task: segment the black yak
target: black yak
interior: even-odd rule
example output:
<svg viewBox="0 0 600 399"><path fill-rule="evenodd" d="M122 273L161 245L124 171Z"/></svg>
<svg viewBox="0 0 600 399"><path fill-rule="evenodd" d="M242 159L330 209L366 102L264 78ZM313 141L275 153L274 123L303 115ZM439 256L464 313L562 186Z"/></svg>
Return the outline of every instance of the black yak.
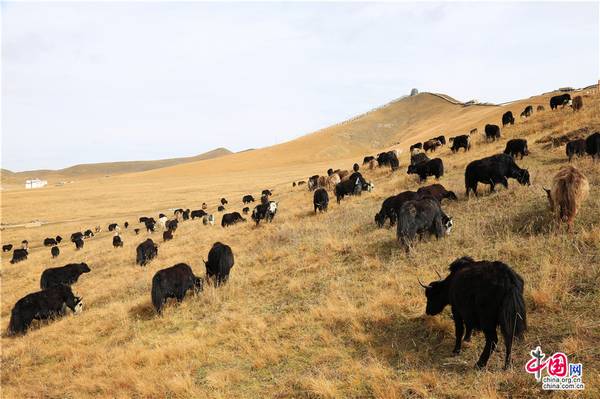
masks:
<svg viewBox="0 0 600 399"><path fill-rule="evenodd" d="M160 270L153 275L151 294L152 303L158 314L162 314L162 309L165 303L168 298L176 298L178 302L182 301L188 290L193 289L196 293L202 291L203 287L203 279L194 275L190 266L184 263L180 263L171 267Z"/></svg>
<svg viewBox="0 0 600 399"><path fill-rule="evenodd" d="M116 234L118 235L113 236L112 242L113 246L113 247L117 248L119 247L123 247L123 242L120 236L120 235Z"/></svg>
<svg viewBox="0 0 600 399"><path fill-rule="evenodd" d="M92 271L86 263L73 263L62 267L50 268L44 270L41 276L40 283L41 289L45 289L62 284L63 285L70 286L78 281L78 278L83 274Z"/></svg>
<svg viewBox="0 0 600 399"><path fill-rule="evenodd" d="M485 367L492 352L498 343L497 328L499 326L504 339L506 352L504 368L509 368L513 339L522 337L527 327L526 320L526 311L523 295L524 280L506 264L498 261L475 261L469 257L463 257L454 261L449 267L450 273L445 279L433 282L426 286L421 284L425 289L425 293L427 300L426 315L437 315L448 305L450 305L455 327L455 344L453 353L459 354L466 326L465 342L470 340L472 330L482 330L485 336L486 344L475 367L481 368Z"/></svg>
<svg viewBox="0 0 600 399"><path fill-rule="evenodd" d="M580 157L586 155L586 143L585 139L577 139L568 142L566 146L566 154L570 163L574 156Z"/></svg>
<svg viewBox="0 0 600 399"><path fill-rule="evenodd" d="M327 191L323 188L318 188L314 193L313 198L314 212L317 213L317 211L322 212L326 212L328 208L329 198Z"/></svg>
<svg viewBox="0 0 600 399"><path fill-rule="evenodd" d="M564 94L551 97L550 102L550 106L552 110L557 109L559 105L565 106L571 99L570 95L567 93Z"/></svg>
<svg viewBox="0 0 600 399"><path fill-rule="evenodd" d="M57 243L55 239L53 238L45 238L43 242L43 245L47 247L49 247L57 245Z"/></svg>
<svg viewBox="0 0 600 399"><path fill-rule="evenodd" d="M173 232L171 230L167 230L163 232L163 241L165 241L165 242L173 239Z"/></svg>
<svg viewBox="0 0 600 399"><path fill-rule="evenodd" d="M150 238L139 244L136 250L136 264L141 265L139 266L144 266L157 256L158 252L158 246Z"/></svg>
<svg viewBox="0 0 600 399"><path fill-rule="evenodd" d="M13 264L26 260L28 255L28 250L23 248L19 249L14 249L13 251L12 258L10 261L11 264Z"/></svg>
<svg viewBox="0 0 600 399"><path fill-rule="evenodd" d="M55 246L51 248L51 254L52 258L55 258L59 256L60 252L59 247Z"/></svg>
<svg viewBox="0 0 600 399"><path fill-rule="evenodd" d="M518 155L520 155L520 159L529 154L528 147L526 139L512 139L507 142L505 147L504 154L511 155L514 159Z"/></svg>
<svg viewBox="0 0 600 399"><path fill-rule="evenodd" d="M5 244L7 245L3 245L2 248L3 252L8 252L12 250L13 246L12 244Z"/></svg>
<svg viewBox="0 0 600 399"><path fill-rule="evenodd" d="M419 163L415 165L409 165L407 171L408 174L418 174L421 182L426 180L428 176L435 176L437 180L444 174L443 161L439 158L435 158L428 161Z"/></svg>
<svg viewBox="0 0 600 399"><path fill-rule="evenodd" d="M76 297L69 286L59 285L41 291L29 294L17 301L12 310L8 330L9 335L26 333L33 320L43 320L65 315L65 307L69 308L75 313L79 313L83 305L81 298Z"/></svg>
<svg viewBox="0 0 600 399"><path fill-rule="evenodd" d="M244 222L247 220L243 218L239 212L231 212L233 213L228 213L223 215L221 225L222 227L226 227L231 226L239 222Z"/></svg>
<svg viewBox="0 0 600 399"><path fill-rule="evenodd" d="M460 135L452 138L452 142L451 151L455 154L460 148L464 148L465 152L471 149L470 136L468 135Z"/></svg>
<svg viewBox="0 0 600 399"><path fill-rule="evenodd" d="M193 221L196 218L201 218L207 214L204 210L200 209L202 210L195 210L191 211L191 217Z"/></svg>
<svg viewBox="0 0 600 399"><path fill-rule="evenodd" d="M406 201L413 200L419 198L418 192L409 191L405 191L397 195L389 197L383 201L380 211L375 215L375 222L378 227L383 227L388 218L390 222L390 226L394 226L396 222L398 213L401 207Z"/></svg>
<svg viewBox="0 0 600 399"><path fill-rule="evenodd" d="M242 199L242 201L244 204L248 204L252 202L255 202L255 200L252 195L244 195Z"/></svg>
<svg viewBox="0 0 600 399"><path fill-rule="evenodd" d="M503 114L502 119L502 123L503 127L510 124L510 125L514 125L514 117L511 111L507 111L507 112Z"/></svg>
<svg viewBox="0 0 600 399"><path fill-rule="evenodd" d="M594 160L600 159L600 132L595 132L586 138L586 150L587 154L592 156Z"/></svg>
<svg viewBox="0 0 600 399"><path fill-rule="evenodd" d="M209 252L208 257L208 261L204 261L206 268L207 279L215 278L215 285L218 286L227 282L230 271L234 264L234 256L230 247L220 242L215 242Z"/></svg>
<svg viewBox="0 0 600 399"><path fill-rule="evenodd" d="M77 238L74 243L75 244L76 250L81 250L84 246L84 240L81 238Z"/></svg>
<svg viewBox="0 0 600 399"><path fill-rule="evenodd" d="M491 185L491 192L493 192L496 184L501 184L508 188L508 182L507 178L514 178L522 185L530 185L530 179L529 173L526 169L522 169L518 167L510 155L502 154L498 154L481 159L473 161L467 165L465 172L465 177L466 195L468 198L470 190L477 196L477 188L478 182Z"/></svg>
<svg viewBox="0 0 600 399"><path fill-rule="evenodd" d="M440 204L436 199L430 197L426 197L421 199L413 200L405 202L401 207L398 213L397 238L401 245L408 251L417 237L427 233L435 235L438 239L450 233L453 223L452 218L448 217L442 210Z"/></svg>
<svg viewBox="0 0 600 399"><path fill-rule="evenodd" d="M490 140L494 141L501 138L500 126L490 124L486 124L484 129L486 138L486 140Z"/></svg>

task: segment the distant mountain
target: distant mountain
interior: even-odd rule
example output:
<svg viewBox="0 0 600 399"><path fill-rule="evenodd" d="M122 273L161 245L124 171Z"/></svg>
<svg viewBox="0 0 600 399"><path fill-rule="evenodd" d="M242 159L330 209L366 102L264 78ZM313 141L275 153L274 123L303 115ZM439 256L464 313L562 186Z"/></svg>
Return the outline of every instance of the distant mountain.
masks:
<svg viewBox="0 0 600 399"><path fill-rule="evenodd" d="M187 163L216 158L231 154L233 153L225 148L218 148L211 151L191 157L184 157L158 160L138 161L107 162L103 163L79 164L67 168L55 170L36 170L19 172L15 172L5 169L1 169L1 175L2 183L7 184L18 184L23 183L26 178L37 178L49 180L56 180L121 174L139 172Z"/></svg>

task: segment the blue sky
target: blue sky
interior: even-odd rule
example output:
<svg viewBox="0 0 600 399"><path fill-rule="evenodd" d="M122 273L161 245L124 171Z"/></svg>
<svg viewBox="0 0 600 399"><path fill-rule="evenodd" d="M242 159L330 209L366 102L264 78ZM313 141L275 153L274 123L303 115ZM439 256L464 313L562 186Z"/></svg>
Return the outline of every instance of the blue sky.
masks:
<svg viewBox="0 0 600 399"><path fill-rule="evenodd" d="M84 3L2 3L2 167L17 171L41 168L60 168L79 163L167 158L194 155L222 146L235 151L281 143L363 112L410 92L410 88L445 93L458 99L503 102L566 86L580 87L596 82L599 75L599 30L598 3L200 3L122 2Z"/></svg>

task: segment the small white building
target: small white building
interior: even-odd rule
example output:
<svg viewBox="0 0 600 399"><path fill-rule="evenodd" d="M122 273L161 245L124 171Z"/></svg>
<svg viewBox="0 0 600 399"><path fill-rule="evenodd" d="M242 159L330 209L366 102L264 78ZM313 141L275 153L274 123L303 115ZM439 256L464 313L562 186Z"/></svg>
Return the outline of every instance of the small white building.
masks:
<svg viewBox="0 0 600 399"><path fill-rule="evenodd" d="M47 181L46 180L34 179L27 179L25 183L25 188L28 189L41 188L47 185Z"/></svg>

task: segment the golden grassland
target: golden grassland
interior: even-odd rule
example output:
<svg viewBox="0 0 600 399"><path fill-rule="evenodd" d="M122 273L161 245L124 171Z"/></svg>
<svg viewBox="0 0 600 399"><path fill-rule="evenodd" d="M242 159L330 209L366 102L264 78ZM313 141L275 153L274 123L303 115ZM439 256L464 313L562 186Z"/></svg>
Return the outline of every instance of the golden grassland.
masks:
<svg viewBox="0 0 600 399"><path fill-rule="evenodd" d="M590 179L590 195L576 220L573 235L552 220L542 185L549 186L553 175L566 161L564 147L548 148L534 141L549 135L557 136L582 127L596 126L600 118L600 99L586 96L584 110L576 114L569 109L542 112L503 130L502 141L490 144L476 138L471 152L452 154L447 146L436 154L444 159L446 174L439 182L457 193L459 201L442 204L447 214L453 217L456 225L448 238L423 240L409 256L397 245L393 228L377 229L372 219L387 196L420 186L415 177L404 174L409 155L402 155L400 171L363 171L375 184L375 191L335 203L332 193L329 213L313 215L311 193L291 186L291 181L331 167L349 167L361 157L288 165L281 159L276 167L227 170L227 159L204 162L195 176L189 164L120 178L81 181L67 187L27 192L21 190L2 192L3 224L42 218L52 223L35 229L8 229L2 232L2 243L29 239L33 247L28 261L10 266L6 253L2 255L1 327L5 331L13 304L23 295L37 290L43 268L84 261L93 269L72 287L85 300L84 312L34 327L25 337L2 336L2 396L8 398L75 398L98 397L135 398L264 398L268 397L329 398L453 398L540 397L542 387L522 369L532 348L540 344L545 352L564 351L572 362L582 362L586 391L573 394L549 393L543 396L599 397L600 363L600 165L587 158L573 162ZM513 370L502 371L502 344L483 372L473 369L485 341L479 332L458 357L452 355L454 328L448 309L436 317L424 316L425 298L416 278L431 282L455 257L464 256L505 261L524 277L529 328L524 339L513 347ZM229 211L242 209L241 194L257 194L262 188L272 188L280 207L273 224L244 223L226 229L204 226L198 220L181 223L174 240L163 244L157 232L151 237L160 242L158 258L144 269L134 265L136 245L147 237L133 235L136 217L175 206L197 207L206 200L214 210L217 198L224 196L230 200ZM190 264L197 274L204 275L202 260L215 240L230 244L237 259L229 283L218 290L208 285L203 293L166 307L162 317L156 316L150 301L151 278L156 271L182 261ZM516 162L530 171L533 185L524 188L511 179L508 190L465 199L463 171L469 161L502 151L507 138L527 137L532 155ZM67 238L72 231L127 220L134 226L123 232L124 249L112 249L110 233L102 233L86 242L84 250L76 252L71 243L61 245L62 256L52 261L48 249L40 246L42 238L59 234ZM491 108L494 113L494 124L505 108ZM405 137L402 145L419 137ZM518 115L523 106L510 108Z"/></svg>

